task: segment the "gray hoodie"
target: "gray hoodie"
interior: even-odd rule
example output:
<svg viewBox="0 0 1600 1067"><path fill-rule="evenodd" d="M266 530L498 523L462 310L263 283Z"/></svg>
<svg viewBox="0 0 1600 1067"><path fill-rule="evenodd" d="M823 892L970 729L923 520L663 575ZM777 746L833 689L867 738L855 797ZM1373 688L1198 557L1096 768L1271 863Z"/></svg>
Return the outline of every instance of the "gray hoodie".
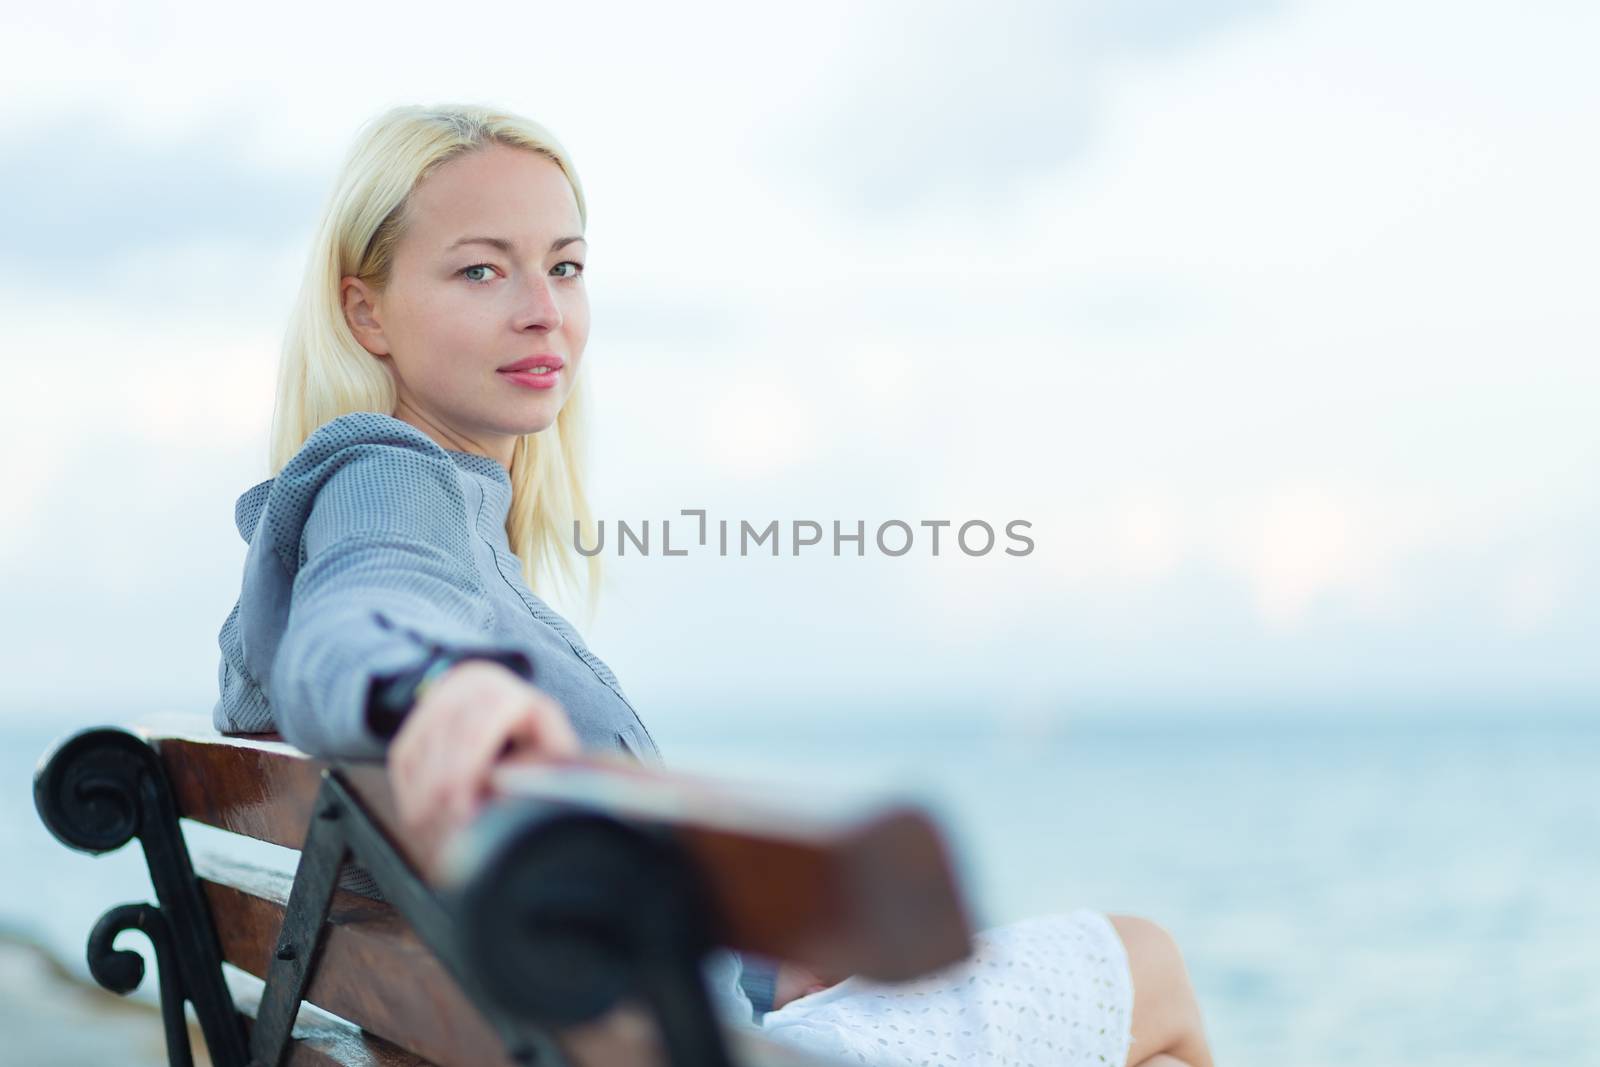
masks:
<svg viewBox="0 0 1600 1067"><path fill-rule="evenodd" d="M576 630L528 587L505 532L512 490L507 470L493 459L443 448L418 429L385 413L357 412L334 418L317 429L276 477L252 487L236 501L235 522L248 547L239 599L220 631L219 698L212 716L218 730L254 732L276 729L294 747L321 758L382 758L388 743L367 729L365 703L373 678L421 663L432 646L523 654L532 664L533 682L563 705L586 750L622 750L645 762L660 763L661 754L608 666L589 650Z"/></svg>

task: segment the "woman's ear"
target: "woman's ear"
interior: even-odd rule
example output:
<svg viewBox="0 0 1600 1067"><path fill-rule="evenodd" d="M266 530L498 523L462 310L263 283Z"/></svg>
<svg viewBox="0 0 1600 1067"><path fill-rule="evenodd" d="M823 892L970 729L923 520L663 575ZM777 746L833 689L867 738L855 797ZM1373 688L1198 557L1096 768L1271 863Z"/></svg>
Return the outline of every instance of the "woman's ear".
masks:
<svg viewBox="0 0 1600 1067"><path fill-rule="evenodd" d="M374 356L389 356L389 348L376 312L376 293L364 280L353 276L347 276L341 282L341 303L346 322L359 343Z"/></svg>

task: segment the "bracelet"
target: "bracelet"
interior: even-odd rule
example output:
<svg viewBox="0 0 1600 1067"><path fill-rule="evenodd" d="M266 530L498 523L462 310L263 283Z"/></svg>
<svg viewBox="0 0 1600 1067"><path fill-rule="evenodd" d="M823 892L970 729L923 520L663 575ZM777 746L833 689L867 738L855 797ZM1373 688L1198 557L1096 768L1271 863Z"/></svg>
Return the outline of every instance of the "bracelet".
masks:
<svg viewBox="0 0 1600 1067"><path fill-rule="evenodd" d="M426 682L431 681L461 659L436 648L424 663L392 675L375 678L371 683L366 708L367 725L375 735L386 740L393 738L416 703Z"/></svg>
<svg viewBox="0 0 1600 1067"><path fill-rule="evenodd" d="M414 686L412 702L413 706L420 703L428 689L448 670L473 657L444 655L433 660Z"/></svg>
<svg viewBox="0 0 1600 1067"><path fill-rule="evenodd" d="M447 648L435 645L425 663L392 675L375 678L370 685L366 707L367 725L374 735L385 740L392 739L426 690L450 668L466 660L483 659L500 663L529 681L535 674L531 660L523 652L493 648Z"/></svg>

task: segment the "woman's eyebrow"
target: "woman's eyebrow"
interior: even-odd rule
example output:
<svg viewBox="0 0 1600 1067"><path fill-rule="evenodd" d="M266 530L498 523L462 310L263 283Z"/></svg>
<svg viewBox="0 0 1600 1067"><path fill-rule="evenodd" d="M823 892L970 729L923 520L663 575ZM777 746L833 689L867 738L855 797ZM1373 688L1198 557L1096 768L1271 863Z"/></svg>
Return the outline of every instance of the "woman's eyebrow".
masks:
<svg viewBox="0 0 1600 1067"><path fill-rule="evenodd" d="M507 239L497 237L481 236L471 236L460 238L446 248L447 252L465 244L478 243L488 244L508 254L514 251L515 243ZM575 242L582 241L586 243L586 239L581 234L559 238L551 244L550 251L557 251Z"/></svg>

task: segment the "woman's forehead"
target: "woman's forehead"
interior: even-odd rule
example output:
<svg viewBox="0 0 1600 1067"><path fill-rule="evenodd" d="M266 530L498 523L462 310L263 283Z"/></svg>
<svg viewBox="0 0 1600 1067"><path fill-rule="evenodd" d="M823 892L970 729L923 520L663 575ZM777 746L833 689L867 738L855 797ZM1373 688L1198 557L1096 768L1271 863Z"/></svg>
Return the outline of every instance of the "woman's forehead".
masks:
<svg viewBox="0 0 1600 1067"><path fill-rule="evenodd" d="M442 250L463 238L489 237L510 241L522 251L543 250L553 241L582 231L573 190L561 168L546 156L527 150L493 146L455 158L429 175L414 191L412 220L414 232Z"/></svg>

